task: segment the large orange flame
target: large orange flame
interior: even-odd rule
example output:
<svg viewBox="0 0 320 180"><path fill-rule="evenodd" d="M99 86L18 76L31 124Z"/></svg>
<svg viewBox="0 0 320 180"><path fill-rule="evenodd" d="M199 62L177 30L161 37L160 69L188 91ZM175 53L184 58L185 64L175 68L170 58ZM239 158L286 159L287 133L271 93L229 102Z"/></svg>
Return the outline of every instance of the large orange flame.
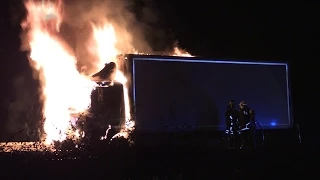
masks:
<svg viewBox="0 0 320 180"><path fill-rule="evenodd" d="M26 20L22 23L22 27L27 31L27 36L30 48L30 64L34 70L38 73L41 86L40 90L42 95L41 99L43 103L43 115L45 119L44 126L45 136L43 137L46 146L51 145L55 141L62 141L68 138L76 139L80 136L78 132L71 128L72 121L77 121L80 114L84 113L90 106L90 95L96 84L88 77L80 73L77 69L77 60L73 52L59 36L59 29L63 19L61 0L51 1L34 1L30 0L25 2L27 13ZM107 62L115 62L118 68L124 62L118 62L117 55L131 52L123 52L116 46L118 42L116 37L120 37L113 25L104 19L102 24L92 24L92 36L87 49L96 56L95 60L90 62L96 72L102 69ZM115 75L114 80L123 84L126 122L124 129L116 136L123 136L127 137L129 132L134 129L134 123L131 119L129 102L127 77L117 68ZM178 56L191 56L190 54L176 47L171 55ZM132 49L132 52L139 54L136 50ZM17 148L24 145L20 143ZM35 147L44 148L38 145Z"/></svg>
<svg viewBox="0 0 320 180"><path fill-rule="evenodd" d="M134 122L132 120L131 122L130 105L128 91L127 77L124 76L124 73L119 70L119 68L123 62L119 62L117 56L122 53L116 46L117 41L116 38L116 33L114 29L113 25L105 21L102 26L92 24L93 31L93 35L92 39L94 42L88 48L96 55L98 60L95 67L97 67L96 72L104 67L105 63L113 62L117 65L118 69L117 69L115 74L114 81L119 82L123 85L124 98L125 110L125 117L126 121L124 129L117 135L127 137L129 131L133 130L134 126Z"/></svg>
<svg viewBox="0 0 320 180"><path fill-rule="evenodd" d="M75 57L68 49L68 48L58 36L58 32L61 21L62 23L61 7L61 3L53 4L49 2L39 2L27 1L25 5L28 11L27 18L23 25L29 28L28 35L31 49L30 54L30 63L34 69L40 73L41 88L43 105L43 115L45 119L44 127L46 144L50 144L54 141L64 141L68 136L72 139L75 133L72 133L70 123L71 115L84 112L90 106L90 94L94 84L89 78L82 75L77 71L76 63L77 61Z"/></svg>

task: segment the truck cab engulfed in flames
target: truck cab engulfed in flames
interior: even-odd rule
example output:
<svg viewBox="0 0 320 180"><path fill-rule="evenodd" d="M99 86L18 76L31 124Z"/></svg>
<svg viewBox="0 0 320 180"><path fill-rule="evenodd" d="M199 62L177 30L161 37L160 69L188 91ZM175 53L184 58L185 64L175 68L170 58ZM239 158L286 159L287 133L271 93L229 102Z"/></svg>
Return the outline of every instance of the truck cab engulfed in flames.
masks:
<svg viewBox="0 0 320 180"><path fill-rule="evenodd" d="M115 73L116 69L116 64L112 62L105 64L105 67L97 73L92 76L92 80L98 84L92 92L91 97L91 106L89 110L89 114L83 121L78 121L77 125L79 129L85 133L85 138L90 142L100 140L102 136L109 141L116 133L120 132L121 128L125 122L124 98L123 97L123 84L113 81L113 77Z"/></svg>

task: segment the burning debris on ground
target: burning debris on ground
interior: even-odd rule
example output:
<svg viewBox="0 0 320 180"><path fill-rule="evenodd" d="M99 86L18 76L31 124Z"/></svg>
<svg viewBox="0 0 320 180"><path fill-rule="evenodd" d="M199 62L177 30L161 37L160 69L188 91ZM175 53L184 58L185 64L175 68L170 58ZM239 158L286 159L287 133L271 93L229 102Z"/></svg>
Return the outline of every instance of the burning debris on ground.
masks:
<svg viewBox="0 0 320 180"><path fill-rule="evenodd" d="M6 143L0 143L0 152L5 152L22 151L48 151L53 150L49 147L44 146L44 144L40 142L8 142Z"/></svg>

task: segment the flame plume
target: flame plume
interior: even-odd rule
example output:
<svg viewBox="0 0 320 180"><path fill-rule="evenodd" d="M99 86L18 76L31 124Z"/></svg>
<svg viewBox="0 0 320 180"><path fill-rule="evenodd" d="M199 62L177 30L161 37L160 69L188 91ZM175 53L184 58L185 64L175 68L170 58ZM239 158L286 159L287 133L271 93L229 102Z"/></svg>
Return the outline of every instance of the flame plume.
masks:
<svg viewBox="0 0 320 180"><path fill-rule="evenodd" d="M87 75L80 73L77 69L77 59L70 47L64 41L59 34L60 26L63 21L62 0L51 1L49 0L36 1L28 0L24 3L27 10L27 16L25 20L21 25L26 33L26 37L30 48L29 63L38 76L41 86L39 90L41 95L40 99L43 104L42 114L45 120L43 129L45 133L43 137L44 143L39 145L35 142L35 149L43 149L51 146L54 141L63 141L67 139L76 139L80 137L80 133L72 128L72 123L78 120L80 114L83 114L90 106L91 101L90 96L92 91L96 85ZM126 120L125 127L117 136L122 136L127 137L129 132L134 129L134 123L131 119L129 98L128 91L128 78L118 69L123 65L118 60L117 55L129 53L143 54L133 49L128 53L128 44L125 38L121 36L121 29L115 29L115 26L102 17L102 23L98 24L91 23L92 31L92 35L86 48L96 57L88 63L94 67L93 71L97 72L101 70L107 62L115 62L117 69L113 80L121 83L123 86L125 109L125 116ZM171 55L176 56L192 56L187 52L175 47ZM7 145L15 146L15 150L27 145L30 146L30 143L15 144L6 144L5 149L8 149ZM118 43L123 46L122 50ZM121 40L116 38L121 37ZM1 148L3 143L0 143Z"/></svg>
<svg viewBox="0 0 320 180"><path fill-rule="evenodd" d="M93 34L92 39L93 43L90 44L90 51L96 55L98 60L96 64L96 72L103 68L106 63L115 62L117 69L115 74L114 81L121 83L123 86L124 97L125 111L125 116L126 122L124 131L131 130L134 128L134 122L131 121L130 106L128 91L127 77L124 76L124 73L119 70L119 68L123 62L118 61L117 55L122 54L121 50L116 47L117 42L116 35L113 25L105 21L101 27L92 23ZM127 135L121 134L125 136Z"/></svg>
<svg viewBox="0 0 320 180"><path fill-rule="evenodd" d="M28 37L30 48L30 65L40 74L39 77L41 83L41 87L43 106L43 115L45 119L44 126L46 144L50 144L54 141L63 141L69 136L70 138L75 135L71 130L70 122L71 118L71 114L82 113L90 106L90 96L93 85L89 78L79 73L76 66L77 60L59 36L58 32L62 18L61 3L59 0L55 5L49 1L41 2L27 1L25 5L28 13L26 20L23 24L23 27L28 27Z"/></svg>

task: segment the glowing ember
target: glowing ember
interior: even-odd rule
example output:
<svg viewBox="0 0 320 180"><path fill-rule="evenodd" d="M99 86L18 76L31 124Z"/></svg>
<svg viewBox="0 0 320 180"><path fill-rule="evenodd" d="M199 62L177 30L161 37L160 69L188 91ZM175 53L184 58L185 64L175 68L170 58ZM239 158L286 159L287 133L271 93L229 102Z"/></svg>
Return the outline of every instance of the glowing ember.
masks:
<svg viewBox="0 0 320 180"><path fill-rule="evenodd" d="M103 140L107 139L109 130L111 129L111 125L109 125L108 130L107 128L105 136L103 136L99 139L101 140Z"/></svg>
<svg viewBox="0 0 320 180"><path fill-rule="evenodd" d="M21 151L37 151L41 150L43 151L45 150L52 151L53 149L49 147L45 146L44 145L43 143L39 142L10 142L6 143L0 143L0 152L4 152Z"/></svg>

